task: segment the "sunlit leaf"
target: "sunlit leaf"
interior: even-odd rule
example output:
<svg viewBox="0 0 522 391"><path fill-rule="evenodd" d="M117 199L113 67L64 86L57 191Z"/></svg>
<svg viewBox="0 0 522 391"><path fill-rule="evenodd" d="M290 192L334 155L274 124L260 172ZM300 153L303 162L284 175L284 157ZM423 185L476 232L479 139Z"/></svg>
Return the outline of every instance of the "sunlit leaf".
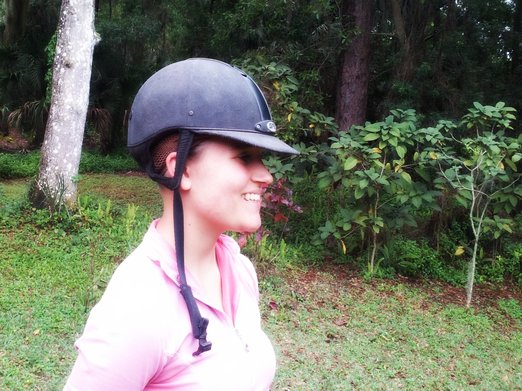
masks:
<svg viewBox="0 0 522 391"><path fill-rule="evenodd" d="M460 256L464 254L465 252L465 250L463 246L458 246L455 252L455 256Z"/></svg>
<svg viewBox="0 0 522 391"><path fill-rule="evenodd" d="M347 248L343 240L340 240L342 247L342 251L344 255L346 255L347 249Z"/></svg>

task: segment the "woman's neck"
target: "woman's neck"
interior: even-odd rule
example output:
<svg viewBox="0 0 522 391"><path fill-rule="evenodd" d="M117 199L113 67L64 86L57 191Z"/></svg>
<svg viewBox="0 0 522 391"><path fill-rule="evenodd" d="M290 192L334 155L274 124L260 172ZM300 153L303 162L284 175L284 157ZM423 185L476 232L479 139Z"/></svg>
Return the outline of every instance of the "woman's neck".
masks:
<svg viewBox="0 0 522 391"><path fill-rule="evenodd" d="M197 270L205 267L205 264L216 263L215 254L215 247L219 234L207 232L203 227L199 227L190 223L185 222L184 227L184 257L186 267ZM159 220L156 228L160 234L171 246L175 248L174 229L174 224L171 211L166 211Z"/></svg>

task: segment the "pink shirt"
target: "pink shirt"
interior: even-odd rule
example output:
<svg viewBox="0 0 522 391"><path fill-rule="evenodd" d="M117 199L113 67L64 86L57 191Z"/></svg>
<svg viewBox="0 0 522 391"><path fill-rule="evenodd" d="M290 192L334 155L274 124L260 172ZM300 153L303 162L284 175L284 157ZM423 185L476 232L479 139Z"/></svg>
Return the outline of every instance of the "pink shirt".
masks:
<svg viewBox="0 0 522 391"><path fill-rule="evenodd" d="M197 350L198 342L193 338L187 309L178 287L178 275L172 247L166 243L157 231L153 222L139 247L117 268L101 300L92 310L82 336L76 341L78 356L64 390L122 391L143 390L209 390L224 391L269 390L275 371L275 355L271 344L261 328L258 304L259 295L256 275L252 263L240 253L237 243L228 236L222 235L216 244L216 253L221 274L224 312L217 309L187 272L187 277L202 316L209 319L208 339L212 344L212 349L196 357L191 354Z"/></svg>

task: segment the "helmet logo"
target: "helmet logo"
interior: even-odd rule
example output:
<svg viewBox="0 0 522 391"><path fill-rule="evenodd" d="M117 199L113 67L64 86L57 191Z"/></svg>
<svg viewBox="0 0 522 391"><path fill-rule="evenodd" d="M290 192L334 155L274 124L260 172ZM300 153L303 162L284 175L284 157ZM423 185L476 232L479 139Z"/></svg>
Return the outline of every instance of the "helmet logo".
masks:
<svg viewBox="0 0 522 391"><path fill-rule="evenodd" d="M277 129L275 124L273 121L269 120L265 120L265 121L258 122L255 126L256 130L261 132L271 134L275 134Z"/></svg>

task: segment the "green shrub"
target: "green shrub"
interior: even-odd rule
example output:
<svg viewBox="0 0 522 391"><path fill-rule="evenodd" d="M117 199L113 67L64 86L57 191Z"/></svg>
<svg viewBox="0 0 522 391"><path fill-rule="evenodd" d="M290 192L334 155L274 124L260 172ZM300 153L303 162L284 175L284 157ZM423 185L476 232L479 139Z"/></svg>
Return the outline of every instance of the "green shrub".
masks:
<svg viewBox="0 0 522 391"><path fill-rule="evenodd" d="M11 179L29 177L37 175L40 156L39 151L32 151L27 153L0 153L0 179Z"/></svg>
<svg viewBox="0 0 522 391"><path fill-rule="evenodd" d="M437 277L441 275L444 266L437 252L433 249L424 241L417 242L409 239L398 238L393 240L385 247L389 249L384 265L391 266L399 273L407 276L416 277Z"/></svg>
<svg viewBox="0 0 522 391"><path fill-rule="evenodd" d="M79 169L79 173L109 173L131 171L138 170L137 164L129 154L121 152L109 155L104 155L99 153L84 151L81 158ZM38 171L40 156L40 151L32 151L27 153L0 153L0 179L11 179L33 177L37 175Z"/></svg>
<svg viewBox="0 0 522 391"><path fill-rule="evenodd" d="M510 279L516 283L522 285L522 274L521 270L522 254L522 243L508 243L502 254L498 255L494 258L484 258L479 260L477 264L477 281L486 281L496 283L501 283L508 279Z"/></svg>
<svg viewBox="0 0 522 391"><path fill-rule="evenodd" d="M84 151L81 158L79 170L80 173L109 173L130 171L139 170L137 164L131 156L127 153L117 153L109 155L104 155L99 153Z"/></svg>
<svg viewBox="0 0 522 391"><path fill-rule="evenodd" d="M459 285L463 284L466 278L465 273L465 268L461 265L455 266L445 262L438 252L433 248L424 240L417 241L400 237L392 239L387 245L382 246L381 252L382 264L380 267L384 269L392 267L398 273L407 276L421 278L432 278L441 280L452 284Z"/></svg>

